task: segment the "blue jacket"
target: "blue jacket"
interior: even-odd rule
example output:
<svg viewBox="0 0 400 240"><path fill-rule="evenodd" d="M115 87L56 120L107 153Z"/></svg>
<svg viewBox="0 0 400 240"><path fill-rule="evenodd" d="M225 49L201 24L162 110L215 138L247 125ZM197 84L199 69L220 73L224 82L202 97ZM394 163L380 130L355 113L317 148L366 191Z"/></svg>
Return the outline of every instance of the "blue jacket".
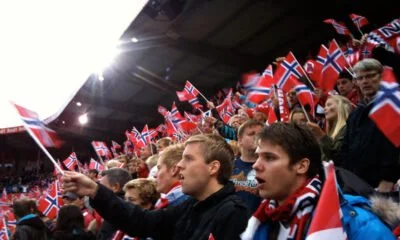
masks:
<svg viewBox="0 0 400 240"><path fill-rule="evenodd" d="M396 240L396 238L391 231L373 212L369 210L370 206L370 202L365 198L360 196L354 196L345 194L344 198L341 202L341 208L343 215L342 221L344 229L346 232L349 240L363 240L367 239L380 240ZM264 240L268 239L268 233L269 225L265 223L265 224L260 225L255 234L253 240Z"/></svg>

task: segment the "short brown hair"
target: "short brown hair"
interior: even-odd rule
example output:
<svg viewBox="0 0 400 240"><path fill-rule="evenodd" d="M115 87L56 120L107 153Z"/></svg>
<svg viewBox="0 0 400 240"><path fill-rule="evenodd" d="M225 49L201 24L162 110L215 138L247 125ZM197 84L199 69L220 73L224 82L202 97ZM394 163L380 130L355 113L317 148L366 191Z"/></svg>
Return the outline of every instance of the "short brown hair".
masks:
<svg viewBox="0 0 400 240"><path fill-rule="evenodd" d="M159 160L169 168L170 168L177 164L182 158L183 153L184 149L184 145L182 144L175 144L169 146L163 150L159 157Z"/></svg>
<svg viewBox="0 0 400 240"><path fill-rule="evenodd" d="M154 180L142 178L137 178L139 179L135 179L128 182L124 185L123 190L125 192L128 190L135 189L137 190L140 198L143 202L143 204L151 203L154 206L156 202L160 197L160 195L156 190L156 184Z"/></svg>
<svg viewBox="0 0 400 240"><path fill-rule="evenodd" d="M262 123L253 119L249 119L251 120L248 120L241 125L238 129L238 138L241 138L243 136L244 132L246 129L251 127L258 126L264 127L265 125Z"/></svg>
<svg viewBox="0 0 400 240"><path fill-rule="evenodd" d="M190 137L185 143L185 147L189 144L196 143L200 143L202 147L202 151L204 154L205 163L209 163L215 160L220 161L220 167L217 178L220 184L227 184L232 174L232 165L234 157L234 153L230 145L226 142L224 138L218 135L212 134L201 134Z"/></svg>
<svg viewBox="0 0 400 240"><path fill-rule="evenodd" d="M294 165L302 159L307 157L310 161L310 165L307 174L308 177L313 177L316 175L321 173L322 169L321 151L317 140L309 129L299 125L290 123L286 123L278 122L280 123L275 123L270 126L265 128L259 135L259 139L261 142L268 141L274 144L278 145L288 154L290 163L288 165Z"/></svg>

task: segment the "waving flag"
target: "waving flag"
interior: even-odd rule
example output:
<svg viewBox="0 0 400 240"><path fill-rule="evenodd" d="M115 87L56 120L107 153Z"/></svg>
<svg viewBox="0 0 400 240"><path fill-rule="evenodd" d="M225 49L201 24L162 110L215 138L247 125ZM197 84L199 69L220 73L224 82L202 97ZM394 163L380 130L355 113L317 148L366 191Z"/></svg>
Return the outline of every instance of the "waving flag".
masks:
<svg viewBox="0 0 400 240"><path fill-rule="evenodd" d="M187 101L194 98L198 95L199 95L199 91L188 81L186 81L183 91L179 92L179 91L176 92L178 97L180 101Z"/></svg>
<svg viewBox="0 0 400 240"><path fill-rule="evenodd" d="M338 34L345 35L350 35L350 32L344 23L340 22L336 22L334 19L328 19L324 20L324 23L331 24L332 24Z"/></svg>
<svg viewBox="0 0 400 240"><path fill-rule="evenodd" d="M313 217L306 240L318 240L322 239L327 240L347 240L347 236L345 231L344 231L341 219L342 215L340 207L339 198L337 189L336 178L333 163L331 162L326 166L327 172L326 180L322 189L320 198L316 207L314 216Z"/></svg>
<svg viewBox="0 0 400 240"><path fill-rule="evenodd" d="M203 107L203 105L201 105L199 99L196 97L187 101L191 104L194 109L202 109Z"/></svg>
<svg viewBox="0 0 400 240"><path fill-rule="evenodd" d="M393 121L393 119L400 119L400 90L399 85L396 80L393 73L391 68L385 67L384 72L382 78L381 85L373 104L374 104L368 116L374 121L377 126L384 134L396 147L400 147L400 121Z"/></svg>
<svg viewBox="0 0 400 240"><path fill-rule="evenodd" d="M39 200L38 209L46 216L51 219L55 219L57 215L61 205L60 201L61 197L59 196L58 185L57 181L50 185L45 196Z"/></svg>
<svg viewBox="0 0 400 240"><path fill-rule="evenodd" d="M273 79L274 84L277 84L278 88L282 89L286 92L285 87L290 76L294 76L296 78L300 80L301 76L305 76L306 74L301 66L296 59L292 52L289 52L285 59L278 67L274 75L274 81Z"/></svg>
<svg viewBox="0 0 400 240"><path fill-rule="evenodd" d="M93 159L91 159L89 165L89 169L95 169L99 172L103 171L104 169L105 171L105 167L104 166Z"/></svg>
<svg viewBox="0 0 400 240"><path fill-rule="evenodd" d="M20 116L24 123L24 126L31 131L34 136L40 143L41 144L46 147L56 147L56 148L60 147L62 142L61 141L57 135L56 132L48 128L41 122L37 113L22 107L16 104L13 104L14 106L17 110Z"/></svg>
<svg viewBox="0 0 400 240"><path fill-rule="evenodd" d="M319 83L321 82L321 78L322 70L324 65L329 51L327 47L324 45L322 43L316 60L314 63L314 70L312 74L311 75L311 79L316 82Z"/></svg>
<svg viewBox="0 0 400 240"><path fill-rule="evenodd" d="M4 216L3 216L1 212L0 215L0 240L9 240L9 237L8 236L6 224Z"/></svg>
<svg viewBox="0 0 400 240"><path fill-rule="evenodd" d="M13 233L15 232L17 224L17 221L13 212L11 211L6 211L5 214L6 225L9 230Z"/></svg>
<svg viewBox="0 0 400 240"><path fill-rule="evenodd" d="M233 108L230 97L226 97L222 104L218 105L216 108L221 118L226 125L234 114Z"/></svg>
<svg viewBox="0 0 400 240"><path fill-rule="evenodd" d="M165 117L168 113L168 110L164 107L160 105L159 104L157 111L158 109L158 111L161 115Z"/></svg>
<svg viewBox="0 0 400 240"><path fill-rule="evenodd" d="M333 39L330 44L329 48L329 52L328 54L322 70L322 76L320 84L321 88L326 92L333 90L340 73L344 70L347 64L347 62L342 51L336 41L336 40Z"/></svg>
<svg viewBox="0 0 400 240"><path fill-rule="evenodd" d="M112 140L112 145L111 150L114 156L114 157L118 157L120 155L118 150L121 150L121 145L116 142Z"/></svg>
<svg viewBox="0 0 400 240"><path fill-rule="evenodd" d="M0 199L0 212L3 211L9 210L11 206L11 204L8 198L7 191L6 193L6 189L7 188L3 187L3 192Z"/></svg>
<svg viewBox="0 0 400 240"><path fill-rule="evenodd" d="M290 81L295 91L300 104L306 109L309 110L310 115L315 116L315 114L316 98L315 94L304 84L299 81L293 77L292 78L291 76Z"/></svg>
<svg viewBox="0 0 400 240"><path fill-rule="evenodd" d="M97 141L92 141L92 145L98 156L104 156L108 157L112 154L111 153L107 146L105 142Z"/></svg>
<svg viewBox="0 0 400 240"><path fill-rule="evenodd" d="M360 47L362 55L361 58L367 58L372 55L372 51L375 47L379 46L383 46L387 51L394 52L400 54L400 17L387 24L383 26L378 29L372 31L368 34L367 41Z"/></svg>
<svg viewBox="0 0 400 240"><path fill-rule="evenodd" d="M76 154L77 153L73 152L69 155L69 157L63 161L64 164L69 170L74 171L76 166L78 166L78 160L76 156Z"/></svg>
<svg viewBox="0 0 400 240"><path fill-rule="evenodd" d="M353 13L349 15L353 22L355 26L359 29L360 29L364 26L368 24L368 22L367 18L363 17L364 16L357 15Z"/></svg>
<svg viewBox="0 0 400 240"><path fill-rule="evenodd" d="M272 65L269 65L264 72L257 83L252 87L249 90L247 96L248 100L254 103L259 103L266 100L268 97L271 91L271 85L273 84L273 80Z"/></svg>
<svg viewBox="0 0 400 240"><path fill-rule="evenodd" d="M257 82L258 82L258 78L260 77L259 73L253 72L248 72L250 73L243 74L242 77L241 81L241 85L245 90L249 90L250 88L254 87ZM223 96L219 97L222 98L222 97Z"/></svg>

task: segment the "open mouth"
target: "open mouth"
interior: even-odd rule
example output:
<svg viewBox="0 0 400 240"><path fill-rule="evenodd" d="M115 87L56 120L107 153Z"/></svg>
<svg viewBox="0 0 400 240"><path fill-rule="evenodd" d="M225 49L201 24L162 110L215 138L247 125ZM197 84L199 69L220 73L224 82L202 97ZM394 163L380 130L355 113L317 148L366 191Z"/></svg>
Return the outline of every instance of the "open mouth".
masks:
<svg viewBox="0 0 400 240"><path fill-rule="evenodd" d="M184 180L184 176L181 174L179 174L179 180L182 181Z"/></svg>
<svg viewBox="0 0 400 240"><path fill-rule="evenodd" d="M265 183L265 180L264 180L260 178L256 177L256 179L258 183L258 184L262 184Z"/></svg>

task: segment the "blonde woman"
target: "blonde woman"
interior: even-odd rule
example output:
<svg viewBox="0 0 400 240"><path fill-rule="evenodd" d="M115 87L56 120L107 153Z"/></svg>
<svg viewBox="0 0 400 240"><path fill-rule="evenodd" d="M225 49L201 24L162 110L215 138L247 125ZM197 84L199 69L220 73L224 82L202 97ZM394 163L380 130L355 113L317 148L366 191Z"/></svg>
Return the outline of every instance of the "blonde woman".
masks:
<svg viewBox="0 0 400 240"><path fill-rule="evenodd" d="M342 96L338 95L333 95L328 97L324 108L327 125L327 131L325 132L315 123L310 122L306 123L320 142L322 148L323 154L323 160L334 160L336 165L341 165L341 163L337 162L337 157L340 151L345 132L346 132L346 122L349 115L352 109L351 102L346 98Z"/></svg>

